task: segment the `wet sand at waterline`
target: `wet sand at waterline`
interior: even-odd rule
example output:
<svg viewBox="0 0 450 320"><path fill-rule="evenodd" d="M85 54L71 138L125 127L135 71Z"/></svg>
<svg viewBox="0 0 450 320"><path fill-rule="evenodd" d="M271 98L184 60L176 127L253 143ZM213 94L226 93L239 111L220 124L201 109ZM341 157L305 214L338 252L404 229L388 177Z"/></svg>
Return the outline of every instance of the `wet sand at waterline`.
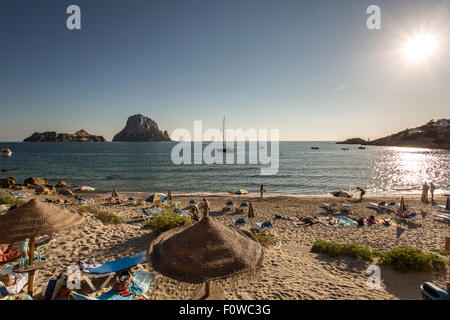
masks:
<svg viewBox="0 0 450 320"><path fill-rule="evenodd" d="M385 251L394 247L408 246L430 252L434 249L443 249L445 238L449 233L449 224L433 218L432 214L437 212L436 206L420 204L418 195L404 197L411 210L417 212L418 216L406 223L395 220L393 215L379 213L366 207L369 202L388 201L400 201L400 196L368 196L362 203L352 203L351 217L367 217L374 214L377 219L391 218L406 230L397 240L397 227L377 225L361 227L331 226L320 224L309 226L297 226L283 219L274 219L275 215L286 216L326 216L324 210L319 207L322 202L339 203L338 199L329 196L281 197L266 197L262 200L253 196L207 196L212 209L211 216L231 226L231 219L242 217L248 220L245 214L223 213L226 202L231 199L238 205L243 201L251 199L255 210L255 221L272 220L275 245L264 248L263 267L255 277L238 281L226 280L222 284L225 299L421 299L419 287L423 281L432 281L445 289L447 273L421 273L415 272L403 273L397 272L386 266L381 266L381 289L368 289L366 270L370 263L350 258L334 258L309 252L315 240L324 240L342 243L355 243L374 250ZM84 224L56 234L55 241L38 249L42 255L50 260L46 267L40 270L35 279L35 299L41 299L50 278L66 270L67 266L75 264L80 260L93 257L101 263L146 250L154 237L150 229L143 229L142 206L128 205L109 205L104 199L110 195L85 194L84 197L94 198L95 202L91 206L118 214L126 220L126 224L115 225L105 224L89 213L83 213L86 220ZM195 287L181 286L175 281L162 277L151 288L150 299L191 299ZM71 204L60 205L74 209L82 207L70 197L56 196L36 196L32 197L52 199L60 198L70 200ZM84 281L80 292L96 297L111 288L112 283L94 294ZM191 198L201 202L202 196L174 196L174 201L181 201L181 208L186 207ZM92 281L98 289L105 278ZM438 195L435 200L442 205L446 198ZM0 206L0 213L7 211L7 206ZM421 211L427 212L427 216L422 219ZM135 299L144 299L140 295Z"/></svg>

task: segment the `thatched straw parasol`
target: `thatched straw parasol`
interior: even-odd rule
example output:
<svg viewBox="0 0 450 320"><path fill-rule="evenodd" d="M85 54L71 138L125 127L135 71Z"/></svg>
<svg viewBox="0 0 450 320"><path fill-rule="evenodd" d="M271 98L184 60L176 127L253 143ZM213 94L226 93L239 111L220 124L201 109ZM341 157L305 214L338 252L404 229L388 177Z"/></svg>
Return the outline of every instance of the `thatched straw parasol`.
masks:
<svg viewBox="0 0 450 320"><path fill-rule="evenodd" d="M0 216L0 243L11 243L24 240L30 237L29 248L29 265L33 265L34 255L35 236L50 234L78 225L84 221L83 217L76 213L72 213L66 210L56 206L41 202L36 199L31 199L29 202ZM31 271L29 277L28 292L32 297L33 289L33 285L34 271Z"/></svg>
<svg viewBox="0 0 450 320"><path fill-rule="evenodd" d="M196 284L205 283L205 299L210 295L210 281L223 279L255 271L262 265L263 251L261 246L250 234L225 225L211 217L205 216L198 222L190 226L173 229L162 234L154 240L148 250L152 267L158 272L170 278L183 282Z"/></svg>

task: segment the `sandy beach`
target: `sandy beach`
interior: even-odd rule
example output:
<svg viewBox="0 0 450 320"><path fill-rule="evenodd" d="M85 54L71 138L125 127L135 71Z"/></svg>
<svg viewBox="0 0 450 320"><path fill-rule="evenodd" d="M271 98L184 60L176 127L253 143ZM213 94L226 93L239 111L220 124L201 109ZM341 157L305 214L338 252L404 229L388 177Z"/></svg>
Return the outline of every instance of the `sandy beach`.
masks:
<svg viewBox="0 0 450 320"><path fill-rule="evenodd" d="M274 246L264 246L263 267L255 277L240 281L231 280L221 282L225 299L410 299L421 299L419 287L422 282L431 281L444 288L446 283L446 272L437 273L397 272L386 266L381 266L381 285L379 289L368 289L367 284L368 275L366 271L370 263L350 258L335 258L309 252L315 240L323 240L341 243L355 243L373 250L385 251L392 248L407 246L430 252L434 249L442 249L449 230L448 224L432 217L437 211L436 206L420 204L418 195L404 196L409 208L418 213L417 217L407 222L402 221L389 214L381 213L367 207L369 202L388 201L400 201L399 196L369 196L359 203L351 203L352 209L349 217L367 217L374 214L377 219L390 218L406 230L398 239L395 226L376 225L359 227L317 224L311 226L297 225L283 219L275 219L275 215L294 217L323 217L330 216L319 206L324 202L340 202L331 196L314 196L294 197L284 196L260 198L255 194L246 196L207 196L211 206L211 216L230 226L231 220L241 217L247 218L245 214L226 213L222 211L227 200L231 199L238 204L242 201L252 200L256 216L254 220L260 222L271 220L273 225ZM151 230L142 228L143 222L140 205L112 205L105 202L105 194L89 194L95 201L91 206L110 211L124 218L126 223L117 225L105 224L89 213L84 213L85 223L77 227L56 234L53 242L40 248L41 255L50 259L46 267L40 270L35 280L35 299L41 299L50 278L66 271L67 266L75 264L80 260L93 257L99 262L106 262L145 250L155 237ZM195 286L181 286L175 281L162 277L151 288L149 299L191 299ZM59 198L69 200L70 204L60 205L77 210L82 206L74 201L72 197L56 196L31 196L49 199ZM181 208L186 207L191 199L202 201L202 196L178 196L175 192L173 200L181 202ZM97 297L100 291L92 292L84 281L80 292ZM437 195L437 203L444 203L445 197ZM98 287L105 279L96 279L93 284ZM111 284L100 292L105 292L111 288ZM6 211L8 207L2 206L0 212ZM422 218L421 212L427 212L426 218ZM147 263L145 267L152 270ZM144 299L139 296L135 299Z"/></svg>

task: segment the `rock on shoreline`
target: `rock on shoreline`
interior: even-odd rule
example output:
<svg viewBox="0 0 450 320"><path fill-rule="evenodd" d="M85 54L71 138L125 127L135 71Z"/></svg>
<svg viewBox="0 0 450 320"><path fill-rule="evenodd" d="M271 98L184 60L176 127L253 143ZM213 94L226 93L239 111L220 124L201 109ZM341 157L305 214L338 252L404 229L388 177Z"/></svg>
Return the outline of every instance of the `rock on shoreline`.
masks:
<svg viewBox="0 0 450 320"><path fill-rule="evenodd" d="M80 130L73 134L63 133L58 133L54 131L49 131L41 133L36 132L31 136L23 140L23 142L104 142L107 140L102 136L96 136L90 134L84 130Z"/></svg>

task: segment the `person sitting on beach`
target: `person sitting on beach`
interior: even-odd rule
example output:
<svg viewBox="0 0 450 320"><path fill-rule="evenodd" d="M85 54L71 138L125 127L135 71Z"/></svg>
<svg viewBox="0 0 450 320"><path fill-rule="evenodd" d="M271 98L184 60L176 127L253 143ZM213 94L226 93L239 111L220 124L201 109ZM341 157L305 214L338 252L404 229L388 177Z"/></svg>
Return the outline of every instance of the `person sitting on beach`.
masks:
<svg viewBox="0 0 450 320"><path fill-rule="evenodd" d="M371 215L367 220L367 224L370 226L371 225L376 224L378 223L373 215Z"/></svg>
<svg viewBox="0 0 450 320"><path fill-rule="evenodd" d="M19 257L20 255L20 251L19 253L17 243L12 244L0 244L0 262L5 262L13 260Z"/></svg>
<svg viewBox="0 0 450 320"><path fill-rule="evenodd" d="M199 221L200 217L200 211L198 205L192 205L189 210L190 211L192 215L192 219L195 221Z"/></svg>

